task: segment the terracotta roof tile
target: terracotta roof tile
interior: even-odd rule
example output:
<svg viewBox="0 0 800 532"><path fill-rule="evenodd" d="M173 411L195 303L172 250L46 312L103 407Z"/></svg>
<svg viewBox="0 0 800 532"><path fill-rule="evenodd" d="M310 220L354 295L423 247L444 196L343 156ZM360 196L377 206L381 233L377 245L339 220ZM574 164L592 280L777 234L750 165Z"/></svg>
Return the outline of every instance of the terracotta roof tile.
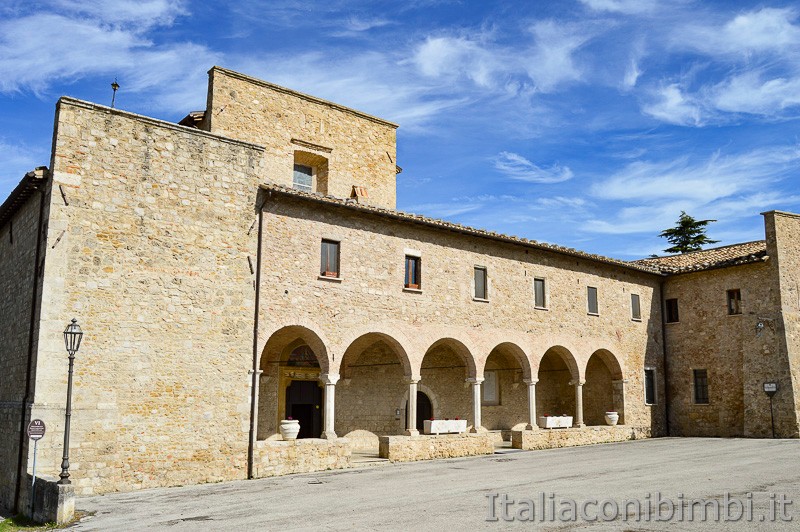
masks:
<svg viewBox="0 0 800 532"><path fill-rule="evenodd" d="M650 267L656 269L665 274L683 273L764 261L767 257L765 240L731 245L688 253L652 258L640 259L631 263Z"/></svg>

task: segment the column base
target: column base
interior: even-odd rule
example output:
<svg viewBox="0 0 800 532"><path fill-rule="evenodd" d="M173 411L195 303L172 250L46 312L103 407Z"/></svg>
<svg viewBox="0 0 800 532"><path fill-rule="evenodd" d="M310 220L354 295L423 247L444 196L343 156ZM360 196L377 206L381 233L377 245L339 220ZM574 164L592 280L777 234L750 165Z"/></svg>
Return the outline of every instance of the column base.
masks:
<svg viewBox="0 0 800 532"><path fill-rule="evenodd" d="M335 432L331 431L326 431L322 433L321 438L326 439L333 440L338 438L338 437Z"/></svg>
<svg viewBox="0 0 800 532"><path fill-rule="evenodd" d="M404 432L404 435L409 436L419 436L420 434L419 430L415 429L409 429Z"/></svg>
<svg viewBox="0 0 800 532"><path fill-rule="evenodd" d="M539 429L538 425L534 425L528 424L525 428L526 431L536 430L540 430Z"/></svg>
<svg viewBox="0 0 800 532"><path fill-rule="evenodd" d="M574 426L574 428L585 428L586 426L586 424L584 423L575 423Z"/></svg>

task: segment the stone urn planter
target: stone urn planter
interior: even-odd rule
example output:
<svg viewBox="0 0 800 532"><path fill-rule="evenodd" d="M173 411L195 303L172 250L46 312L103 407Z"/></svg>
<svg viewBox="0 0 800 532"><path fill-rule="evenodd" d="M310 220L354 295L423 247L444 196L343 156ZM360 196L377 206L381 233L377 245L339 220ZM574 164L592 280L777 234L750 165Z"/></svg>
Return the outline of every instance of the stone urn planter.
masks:
<svg viewBox="0 0 800 532"><path fill-rule="evenodd" d="M282 436L284 440L296 440L298 434L300 430L299 420L288 419L280 421L280 431Z"/></svg>
<svg viewBox="0 0 800 532"><path fill-rule="evenodd" d="M619 418L619 413L614 411L610 411L605 413L605 420L608 426L616 426L618 422Z"/></svg>

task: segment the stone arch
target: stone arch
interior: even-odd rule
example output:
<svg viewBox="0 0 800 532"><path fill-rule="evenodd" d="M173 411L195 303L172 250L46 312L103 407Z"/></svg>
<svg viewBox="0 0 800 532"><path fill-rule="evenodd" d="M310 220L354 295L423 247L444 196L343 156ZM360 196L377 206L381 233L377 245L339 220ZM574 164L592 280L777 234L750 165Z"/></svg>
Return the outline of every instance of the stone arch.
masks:
<svg viewBox="0 0 800 532"><path fill-rule="evenodd" d="M397 357L403 369L403 375L410 379L413 374L413 368L407 351L403 344L393 336L383 332L376 332L374 331L365 333L350 341L338 363L338 370L342 379L349 378L352 372L347 362L370 346L378 342L382 342L389 346Z"/></svg>
<svg viewBox="0 0 800 532"><path fill-rule="evenodd" d="M482 362L478 364L478 369L481 375L484 373L487 363L489 359L495 351L500 350L512 356L514 360L518 363L521 369L523 379L532 379L532 367L529 359L523 349L513 342L505 341L496 345L490 350L488 355Z"/></svg>
<svg viewBox="0 0 800 532"><path fill-rule="evenodd" d="M531 368L529 359L516 343L506 341L496 345L482 363L481 372L484 378L482 393L482 426L489 430L500 431L506 439L510 437L510 430L521 430L527 426L529 419L528 388L524 381L531 379Z"/></svg>
<svg viewBox="0 0 800 532"><path fill-rule="evenodd" d="M575 415L576 398L575 385L580 377L578 365L571 351L561 345L555 345L546 350L539 361L537 375L536 394L537 412L542 415Z"/></svg>
<svg viewBox="0 0 800 532"><path fill-rule="evenodd" d="M420 362L420 374L425 357L438 348L448 348L454 352L465 363L465 378L474 378L478 375L477 370L477 364L476 359L473 353L463 341L450 337L445 337L437 340L426 349L423 358Z"/></svg>
<svg viewBox="0 0 800 532"><path fill-rule="evenodd" d="M321 333L303 324L291 324L278 327L267 338L260 353L259 368L262 372L259 381L257 435L258 440L277 438L279 421L284 415L297 415L293 406L296 402L306 403L305 399L297 401L290 392L299 386L309 388L320 414L312 414L313 421L303 425L313 427L311 437L318 437L317 430L320 429L323 421L321 416L322 402L322 385L319 381L321 374L327 374L330 369L330 354L328 344ZM296 366L289 361L292 353L303 348L309 348L305 355L310 357L312 353L319 366L301 364ZM287 412L292 408L292 413Z"/></svg>
<svg viewBox="0 0 800 532"><path fill-rule="evenodd" d="M269 337L262 348L259 360L259 367L266 377L274 375L276 369L281 363L286 361L292 350L302 344L308 345L314 353L319 363L321 373L328 373L331 366L327 344L319 333L303 325L288 325L275 330Z"/></svg>
<svg viewBox="0 0 800 532"><path fill-rule="evenodd" d="M624 392L623 373L620 365L615 355L607 349L597 349L588 359L584 370L585 382L583 389L584 419L587 425L605 425L605 411L615 411L619 413L621 424L624 420Z"/></svg>
<svg viewBox="0 0 800 532"><path fill-rule="evenodd" d="M413 354L419 350L414 348L415 344L405 335L399 327L384 323L378 323L358 328L347 331L337 349L343 356L334 357L333 371L340 372L345 352L353 348L356 342L369 341L373 338L379 338L388 344L395 352L403 365L405 377L419 379L418 365L414 363Z"/></svg>

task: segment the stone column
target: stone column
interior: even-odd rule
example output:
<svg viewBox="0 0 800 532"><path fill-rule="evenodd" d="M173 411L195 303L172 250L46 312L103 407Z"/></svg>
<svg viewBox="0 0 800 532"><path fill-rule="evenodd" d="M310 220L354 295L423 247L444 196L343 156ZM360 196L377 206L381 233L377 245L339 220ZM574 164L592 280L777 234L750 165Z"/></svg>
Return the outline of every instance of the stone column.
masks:
<svg viewBox="0 0 800 532"><path fill-rule="evenodd" d="M335 426L335 386L339 379L339 374L320 374L320 380L325 384L324 405L324 428L321 437L327 439L336 439Z"/></svg>
<svg viewBox="0 0 800 532"><path fill-rule="evenodd" d="M536 409L535 386L539 379L527 379L523 381L527 384L528 390L529 423L526 427L526 430L534 430L538 429Z"/></svg>
<svg viewBox="0 0 800 532"><path fill-rule="evenodd" d="M467 382L472 384L473 400L473 427L472 432L477 433L482 426L481 415L481 404L482 402L481 385L484 379L472 378L466 380Z"/></svg>
<svg viewBox="0 0 800 532"><path fill-rule="evenodd" d="M409 385L409 395L407 411L407 427L405 434L409 436L419 436L419 431L416 426L417 418L417 404L418 380L412 379L408 379L407 382Z"/></svg>
<svg viewBox="0 0 800 532"><path fill-rule="evenodd" d="M614 404L614 409L618 412L619 416L618 424L624 424L625 399L627 379L620 380L611 381L614 388L613 392Z"/></svg>
<svg viewBox="0 0 800 532"><path fill-rule="evenodd" d="M264 370L259 370L255 371L255 378L252 377L254 372L251 368L248 372L250 376L251 384L255 386L255 390L251 396L254 402L252 410L254 418L253 423L253 431L251 437L251 446L254 447L257 440L259 415L259 407L261 379Z"/></svg>
<svg viewBox="0 0 800 532"><path fill-rule="evenodd" d="M582 392L585 381L574 381L575 386L576 398L576 418L574 421L574 426L580 428L585 427L583 416L583 397Z"/></svg>

